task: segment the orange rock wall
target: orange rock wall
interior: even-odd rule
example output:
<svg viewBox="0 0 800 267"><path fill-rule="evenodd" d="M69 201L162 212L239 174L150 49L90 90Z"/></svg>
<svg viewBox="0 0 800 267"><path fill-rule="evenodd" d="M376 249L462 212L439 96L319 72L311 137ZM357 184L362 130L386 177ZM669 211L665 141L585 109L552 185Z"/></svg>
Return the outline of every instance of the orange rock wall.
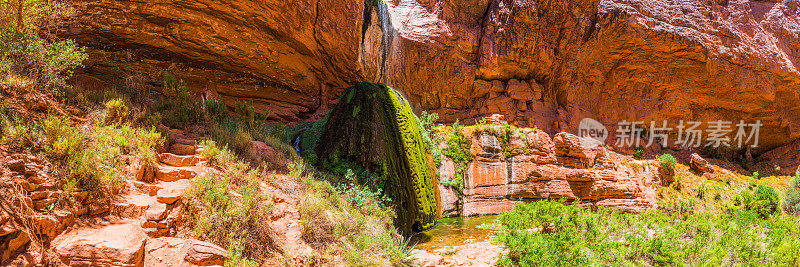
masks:
<svg viewBox="0 0 800 267"><path fill-rule="evenodd" d="M467 130L472 140L471 151L474 157L468 168L464 182L463 199L459 200L456 192L452 189L440 186L442 194L442 212L444 216L496 214L513 209L514 203L546 199L564 199L568 201L579 199L588 205L616 207L629 212L642 212L656 207L656 193L651 184L660 182L657 167L652 161L638 161L626 156L620 155L600 147L590 150L581 147L576 136L566 133L557 133L553 139L546 133L529 129L514 129L510 144L511 148L510 158L506 158L497 136L505 131L505 126L480 126ZM440 180L445 181L453 179L452 161L444 160L443 166L440 170Z"/></svg>
<svg viewBox="0 0 800 267"><path fill-rule="evenodd" d="M439 112L443 122L464 121L498 112L519 126L537 126L549 133L574 131L582 117L592 117L609 126L621 120L762 120L762 152L800 138L800 71L800 9L796 0L751 1L747 0L652 1L636 0L542 1L528 0L385 0L384 16L361 1L307 0L273 1L154 1L76 1L78 18L65 29L65 34L90 47L91 56L82 75L98 78L109 86L126 82L131 73L138 73L144 85L159 88L162 71L174 72L196 90L218 93L229 105L240 99L252 99L259 109L271 109L273 120L298 121L322 117L345 87L360 81L384 82L405 93L416 108ZM391 22L382 26L381 19Z"/></svg>

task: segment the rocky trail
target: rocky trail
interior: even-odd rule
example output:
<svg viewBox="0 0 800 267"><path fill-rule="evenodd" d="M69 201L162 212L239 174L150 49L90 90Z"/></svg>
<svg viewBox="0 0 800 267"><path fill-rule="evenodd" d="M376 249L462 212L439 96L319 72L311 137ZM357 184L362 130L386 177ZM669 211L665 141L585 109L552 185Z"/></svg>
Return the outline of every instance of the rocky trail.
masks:
<svg viewBox="0 0 800 267"><path fill-rule="evenodd" d="M223 265L227 252L222 248L207 242L191 239L178 237L182 221L181 195L190 185L190 179L205 171L204 163L197 153L196 140L178 138L176 143L171 146L168 152L159 154L160 164L154 172L137 173L141 181L130 180L126 181L134 189L117 197L112 203L106 216L98 217L79 223L67 230L52 241L51 246L63 262L70 265L152 266L192 266Z"/></svg>
<svg viewBox="0 0 800 267"><path fill-rule="evenodd" d="M177 135L167 152L159 154L159 165L153 172L141 167L134 175L135 180L126 180L126 192L115 197L108 206L88 201L89 206L53 211L43 214L34 214L35 219L27 228L38 229L38 234L14 227L7 212L0 212L0 247L3 252L0 262L11 265L26 266L34 262L35 253L25 252L32 236L43 235L45 240L52 239L49 246L62 262L69 265L129 266L194 266L223 265L227 252L222 248L213 244L189 238L182 238L182 207L181 196L191 185L190 180L209 169L198 154L197 141ZM63 193L47 176L46 165L38 164L35 157L12 156L6 163L10 168L13 180L28 195L19 198L28 201L28 206L40 210L57 201ZM86 192L72 193L81 200L86 197Z"/></svg>

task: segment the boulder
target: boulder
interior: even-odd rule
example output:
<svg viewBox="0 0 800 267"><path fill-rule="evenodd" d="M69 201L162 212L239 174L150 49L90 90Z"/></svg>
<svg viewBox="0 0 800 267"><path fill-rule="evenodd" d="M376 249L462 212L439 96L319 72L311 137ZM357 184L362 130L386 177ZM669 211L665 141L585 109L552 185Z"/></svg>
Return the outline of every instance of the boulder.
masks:
<svg viewBox="0 0 800 267"><path fill-rule="evenodd" d="M0 262L3 262L7 260L13 255L29 243L30 239L27 233L23 231L15 231L4 238L6 244L0 244L0 248L3 248L3 245L6 247L0 252Z"/></svg>
<svg viewBox="0 0 800 267"><path fill-rule="evenodd" d="M140 227L133 222L104 225L96 225L79 228L58 236L51 244L54 250L65 264L72 266L126 266L134 267L143 266L144 249L147 237Z"/></svg>
<svg viewBox="0 0 800 267"><path fill-rule="evenodd" d="M53 238L60 234L64 227L59 219L52 215L36 214L32 217L35 224L36 224L37 234L46 236L49 240Z"/></svg>
<svg viewBox="0 0 800 267"><path fill-rule="evenodd" d="M691 169L697 171L697 172L708 173L714 173L714 170L712 165L710 164L703 158L698 154L697 153L693 153L690 157L690 165Z"/></svg>
<svg viewBox="0 0 800 267"><path fill-rule="evenodd" d="M504 151L494 148L485 136L478 134L472 135L472 147L473 161L469 163L464 179L463 202L454 201L443 186L440 196L443 216L496 214L512 210L517 203L546 199L578 199L590 205L607 206L631 212L642 212L656 208L656 195L652 183L658 179L657 168L648 168L652 161L636 161L603 148L583 149L576 136L566 133L558 133L552 140L547 133L531 129L511 129L515 132L510 142L515 152L507 158ZM456 168L447 167L450 161L445 159L440 170L440 179L452 179ZM475 130L464 130L469 134Z"/></svg>
<svg viewBox="0 0 800 267"><path fill-rule="evenodd" d="M508 89L507 87L508 94L511 98L526 101L530 101L537 100L541 98L541 91L536 92L532 89L531 85L527 82L514 79L511 79L508 83Z"/></svg>
<svg viewBox="0 0 800 267"><path fill-rule="evenodd" d="M162 220L167 217L168 212L167 208L167 204L161 203L157 203L150 206L145 215L145 219L151 221L158 221Z"/></svg>
<svg viewBox="0 0 800 267"><path fill-rule="evenodd" d="M188 239L185 244L187 248L184 260L193 264L202 266L217 265L222 265L227 257L227 252L222 248L211 243L202 241Z"/></svg>
<svg viewBox="0 0 800 267"><path fill-rule="evenodd" d="M9 169L16 172L24 172L25 170L25 164L24 160L20 159L14 159L10 160L6 163Z"/></svg>
<svg viewBox="0 0 800 267"><path fill-rule="evenodd" d="M223 265L227 257L227 253L224 249L210 243L197 240L168 237L153 238L146 243L144 265L147 266L214 266Z"/></svg>
<svg viewBox="0 0 800 267"><path fill-rule="evenodd" d="M488 124L501 125L507 124L508 123L504 120L504 116L500 114L493 114L485 118Z"/></svg>
<svg viewBox="0 0 800 267"><path fill-rule="evenodd" d="M280 167L285 166L290 162L283 154L279 152L274 148L261 141L252 141L251 144L250 156L255 159L262 160L275 165L271 167Z"/></svg>

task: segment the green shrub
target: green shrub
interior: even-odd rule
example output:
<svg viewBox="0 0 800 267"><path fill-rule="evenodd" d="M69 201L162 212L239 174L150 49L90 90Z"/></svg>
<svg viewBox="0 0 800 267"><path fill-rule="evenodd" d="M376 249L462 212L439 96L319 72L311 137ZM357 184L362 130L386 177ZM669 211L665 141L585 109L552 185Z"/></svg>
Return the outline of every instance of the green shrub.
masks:
<svg viewBox="0 0 800 267"><path fill-rule="evenodd" d="M251 101L247 101L245 102L236 102L235 111L239 115L239 120L244 126L247 131L252 135L259 139L263 139L265 137L262 135L269 113L268 109L265 113L260 113L256 112L254 107Z"/></svg>
<svg viewBox="0 0 800 267"><path fill-rule="evenodd" d="M8 108L7 104L4 100L0 100L0 133L3 133L3 129L6 125L10 125L10 123L15 117L13 113Z"/></svg>
<svg viewBox="0 0 800 267"><path fill-rule="evenodd" d="M664 168L670 173L674 173L674 170L677 163L677 160L670 154L663 154L658 157L658 160L662 168Z"/></svg>
<svg viewBox="0 0 800 267"><path fill-rule="evenodd" d="M105 124L117 124L121 123L126 122L128 117L130 114L130 110L123 100L118 98L107 101L105 104L106 111L105 118Z"/></svg>
<svg viewBox="0 0 800 267"><path fill-rule="evenodd" d="M131 127L127 123L103 126L98 124L86 125L80 127L63 117L50 116L41 123L47 143L44 150L58 168L64 171L65 190L69 191L80 188L88 191L92 197L105 197L117 191L120 187L124 178L122 174L123 167L127 165L124 155L136 156L147 166L155 166L157 161L155 147L163 142L161 135L153 129L149 130L136 129Z"/></svg>
<svg viewBox="0 0 800 267"><path fill-rule="evenodd" d="M209 127L209 131L212 139L225 146L235 151L238 155L245 156L249 154L252 147L252 141L255 140L251 132L242 125L234 118L229 117L224 119L221 123L215 124L211 124Z"/></svg>
<svg viewBox="0 0 800 267"><path fill-rule="evenodd" d="M471 140L464 136L463 131L463 126L461 126L457 120L452 126L450 130L449 136L447 142L447 148L443 151L446 156L455 162L460 163L467 163L472 161L472 156L470 150Z"/></svg>
<svg viewBox="0 0 800 267"><path fill-rule="evenodd" d="M228 116L228 112L227 107L221 100L217 100L209 97L205 103L205 110L207 119L213 122L217 122L221 121Z"/></svg>
<svg viewBox="0 0 800 267"><path fill-rule="evenodd" d="M731 207L731 211L751 211L753 212L762 218L767 218L778 212L780 207L780 197L777 191L772 187L763 183L759 183L756 187L754 191L748 190L744 190L738 195L734 199L733 205Z"/></svg>
<svg viewBox="0 0 800 267"><path fill-rule="evenodd" d="M800 172L796 172L792 185L786 190L785 195L785 199L784 210L788 213L794 214L796 215L800 215Z"/></svg>
<svg viewBox="0 0 800 267"><path fill-rule="evenodd" d="M165 97L164 101L157 106L157 109L161 114L167 125L176 128L182 128L191 123L199 122L201 114L201 105L199 101L193 99L185 83L169 73L164 73Z"/></svg>
<svg viewBox="0 0 800 267"><path fill-rule="evenodd" d="M46 151L52 156L59 159L66 159L68 156L76 154L83 149L84 141L84 136L72 122L67 119L60 117L54 117L52 116L44 120L42 124L45 135L49 141L49 146L46 147Z"/></svg>
<svg viewBox="0 0 800 267"><path fill-rule="evenodd" d="M371 191L368 186L355 185L334 187L327 181L319 181L310 175L303 175L305 172L302 163L291 163L290 168L290 175L299 178L303 184L304 192L300 204L300 219L299 223L303 239L314 247L327 253L329 257L334 258L340 256L347 266L383 266L403 264L409 257L410 253L407 242L397 238L398 234L392 225L393 209L384 205L390 200L382 196L381 192ZM356 180L353 176L348 180Z"/></svg>
<svg viewBox="0 0 800 267"><path fill-rule="evenodd" d="M637 147L635 150L634 155L633 155L635 159L639 160L644 158L644 152L645 152L643 148L641 147Z"/></svg>
<svg viewBox="0 0 800 267"><path fill-rule="evenodd" d="M15 120L14 122L2 128L2 135L0 138L0 143L4 144L13 149L24 150L39 149L39 131L33 126L31 126L19 120Z"/></svg>
<svg viewBox="0 0 800 267"><path fill-rule="evenodd" d="M79 47L73 40L67 40L45 39L36 34L33 30L28 31L3 27L0 31L0 77L12 75L20 75L34 82L35 86L51 91L67 86L65 80L72 75L72 68L83 66L81 62L87 58L83 47ZM33 0L32 2L45 2L41 0ZM32 14L39 11L32 10Z"/></svg>
<svg viewBox="0 0 800 267"><path fill-rule="evenodd" d="M780 215L763 220L751 212L738 213L734 216L709 213L685 214L654 211L636 214L626 213L602 207L595 212L581 208L576 205L566 205L558 201L546 200L516 205L515 210L498 215L496 229L499 241L508 248L508 252L501 255L498 265L505 266L626 266L703 265L716 266L789 265L796 266L800 261L800 256L796 252L800 238L800 219L794 216Z"/></svg>
<svg viewBox="0 0 800 267"><path fill-rule="evenodd" d="M189 219L189 224L198 238L207 240L228 249L229 259L225 266L255 265L252 259L258 259L266 257L269 250L275 244L270 235L272 231L267 223L272 212L272 205L261 193L259 176L264 175L255 170L237 169L235 170L225 170L220 172L213 170L198 176L193 180L190 188L186 193L184 200ZM234 180L242 181L241 185L237 186ZM237 192L239 196L235 196L230 192Z"/></svg>
<svg viewBox="0 0 800 267"><path fill-rule="evenodd" d="M437 167L441 167L441 161L442 153L439 148L438 144L434 143L431 132L433 128L435 121L437 121L439 117L437 113L428 113L424 110L418 118L418 123L423 141L425 144L426 150L433 156L434 162Z"/></svg>
<svg viewBox="0 0 800 267"><path fill-rule="evenodd" d="M200 151L200 155L205 159L212 161L216 160L217 158L222 152L221 148L219 147L215 141L211 140L202 140L199 145L203 149Z"/></svg>
<svg viewBox="0 0 800 267"><path fill-rule="evenodd" d="M472 160L472 155L470 151L471 140L463 135L463 126L461 126L457 120L451 127L447 141L447 146L442 153L453 161L456 168L453 180L451 181L444 181L442 184L456 189L460 196L463 189L464 176L466 175L468 165Z"/></svg>

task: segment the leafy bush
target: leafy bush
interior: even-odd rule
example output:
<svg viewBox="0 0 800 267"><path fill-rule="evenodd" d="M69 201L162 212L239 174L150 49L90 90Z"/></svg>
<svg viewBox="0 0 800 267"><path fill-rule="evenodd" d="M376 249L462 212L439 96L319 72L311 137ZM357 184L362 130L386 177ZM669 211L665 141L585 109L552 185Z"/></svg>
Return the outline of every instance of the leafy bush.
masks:
<svg viewBox="0 0 800 267"><path fill-rule="evenodd" d="M105 118L105 124L117 124L121 123L126 122L128 117L130 114L130 110L122 99L118 98L107 101L105 104L106 111Z"/></svg>
<svg viewBox="0 0 800 267"><path fill-rule="evenodd" d="M670 154L663 154L658 157L658 160L662 168L665 168L666 171L670 173L674 173L676 164L677 164L677 160Z"/></svg>
<svg viewBox="0 0 800 267"><path fill-rule="evenodd" d="M785 199L784 210L788 213L794 214L796 215L800 215L800 172L796 172L792 185L786 190L785 195Z"/></svg>
<svg viewBox="0 0 800 267"><path fill-rule="evenodd" d="M46 151L53 157L60 159L66 159L68 156L76 154L82 149L84 142L84 136L76 126L69 120L61 117L50 117L42 122L45 135L50 142L49 146L46 147Z"/></svg>
<svg viewBox="0 0 800 267"><path fill-rule="evenodd" d="M88 190L93 197L104 197L116 191L124 179L121 175L123 167L127 164L124 159L124 155L135 155L147 165L154 166L156 161L155 147L163 141L160 134L154 130L145 130L132 128L129 124L103 126L99 125L88 125L79 128L66 118L52 116L41 122L47 142L45 151L49 157L53 159L57 166L65 172L64 178L66 191L70 191L78 188Z"/></svg>
<svg viewBox="0 0 800 267"><path fill-rule="evenodd" d="M2 129L2 135L0 138L0 143L7 145L13 149L18 149L25 150L39 148L39 132L35 127L31 127L19 120L16 120L9 125L4 126Z"/></svg>
<svg viewBox="0 0 800 267"><path fill-rule="evenodd" d="M255 140L251 132L238 122L236 118L228 117L218 124L213 124L209 126L211 138L221 144L234 150L238 154L243 156L248 155L252 147L252 141Z"/></svg>
<svg viewBox="0 0 800 267"><path fill-rule="evenodd" d="M35 81L35 85L41 88L50 90L65 87L65 80L73 74L71 70L82 65L82 61L87 58L83 48L78 46L73 40L58 40L54 38L42 38L32 30L23 30L3 27L0 31L0 76L20 75L30 80ZM34 0L33 2L45 2L41 0ZM34 9L31 13L37 13Z"/></svg>
<svg viewBox="0 0 800 267"><path fill-rule="evenodd" d="M472 156L470 150L471 140L464 136L463 131L463 126L460 125L458 121L455 121L450 130L449 136L447 142L447 148L443 151L446 156L455 162L460 163L467 163L472 161Z"/></svg>
<svg viewBox="0 0 800 267"><path fill-rule="evenodd" d="M258 139L263 139L262 130L263 132L269 113L268 109L265 113L260 113L256 112L254 107L251 101L247 101L245 102L237 102L235 107L235 111L239 117L239 121L243 124L245 128L251 135L255 135Z"/></svg>
<svg viewBox="0 0 800 267"><path fill-rule="evenodd" d="M225 170L220 172L216 171L210 171L193 179L191 186L184 201L189 217L189 224L193 229L196 236L227 248L230 256L225 266L258 266L251 259L264 258L275 243L269 236L272 231L267 223L269 219L265 217L272 213L272 203L266 200L260 189L259 171L253 170L248 171L240 170ZM233 183L234 179L244 181L243 185L237 186ZM237 192L239 196L235 196L229 192Z"/></svg>
<svg viewBox="0 0 800 267"><path fill-rule="evenodd" d="M748 190L744 190L737 196L734 199L733 205L731 207L731 211L751 211L753 212L762 218L768 218L779 211L780 203L780 197L777 191L772 187L763 183L759 183L756 187L754 191Z"/></svg>
<svg viewBox="0 0 800 267"><path fill-rule="evenodd" d="M470 151L471 140L463 135L463 126L461 126L457 120L451 127L447 141L447 146L443 153L454 162L456 169L453 180L443 182L443 185L456 189L460 197L463 186L464 177L466 174L468 164L472 161L472 155Z"/></svg>
<svg viewBox="0 0 800 267"><path fill-rule="evenodd" d="M763 219L743 213L736 216L721 214L701 213L689 215L654 211L637 214L624 213L611 209L601 208L596 212L585 210L575 205L566 205L558 201L547 200L516 205L514 210L500 215L497 219L498 240L508 247L509 253L501 255L498 265L504 266L619 266L706 265L717 266L740 265L798 265L800 258L796 251L800 246L800 221L797 217L784 215Z"/></svg>
<svg viewBox="0 0 800 267"><path fill-rule="evenodd" d="M161 113L163 118L168 125L175 128L181 128L191 123L198 122L202 113L200 101L192 100L192 97L185 83L169 73L164 73L165 97L164 101L158 105L157 110Z"/></svg>
<svg viewBox="0 0 800 267"><path fill-rule="evenodd" d="M9 125L12 120L13 120L15 116L14 115L8 108L7 104L4 100L0 100L0 133L2 133L3 129L6 125Z"/></svg>
<svg viewBox="0 0 800 267"><path fill-rule="evenodd" d="M224 118L228 117L228 112L227 107L221 100L217 100L212 98L206 99L205 106L206 118L213 122L221 122Z"/></svg>
<svg viewBox="0 0 800 267"><path fill-rule="evenodd" d="M645 152L643 148L641 147L637 147L635 150L633 157L638 160L643 159L644 157L644 152Z"/></svg>
<svg viewBox="0 0 800 267"><path fill-rule="evenodd" d="M349 266L385 266L393 264L403 264L407 259L410 252L405 241L398 235L392 224L394 214L393 209L382 204L390 200L382 197L380 192L371 191L369 187L357 185L335 187L326 181L318 181L311 175L306 175L302 164L293 162L290 166L290 175L299 178L303 184L304 192L300 204L300 223L302 238L314 247L328 253L330 257L340 257Z"/></svg>
<svg viewBox="0 0 800 267"><path fill-rule="evenodd" d="M439 117L437 113L428 113L424 110L418 118L418 122L422 138L428 152L433 156L434 162L437 167L441 166L441 161L442 153L439 148L437 144L434 143L431 134L435 121L437 121Z"/></svg>

